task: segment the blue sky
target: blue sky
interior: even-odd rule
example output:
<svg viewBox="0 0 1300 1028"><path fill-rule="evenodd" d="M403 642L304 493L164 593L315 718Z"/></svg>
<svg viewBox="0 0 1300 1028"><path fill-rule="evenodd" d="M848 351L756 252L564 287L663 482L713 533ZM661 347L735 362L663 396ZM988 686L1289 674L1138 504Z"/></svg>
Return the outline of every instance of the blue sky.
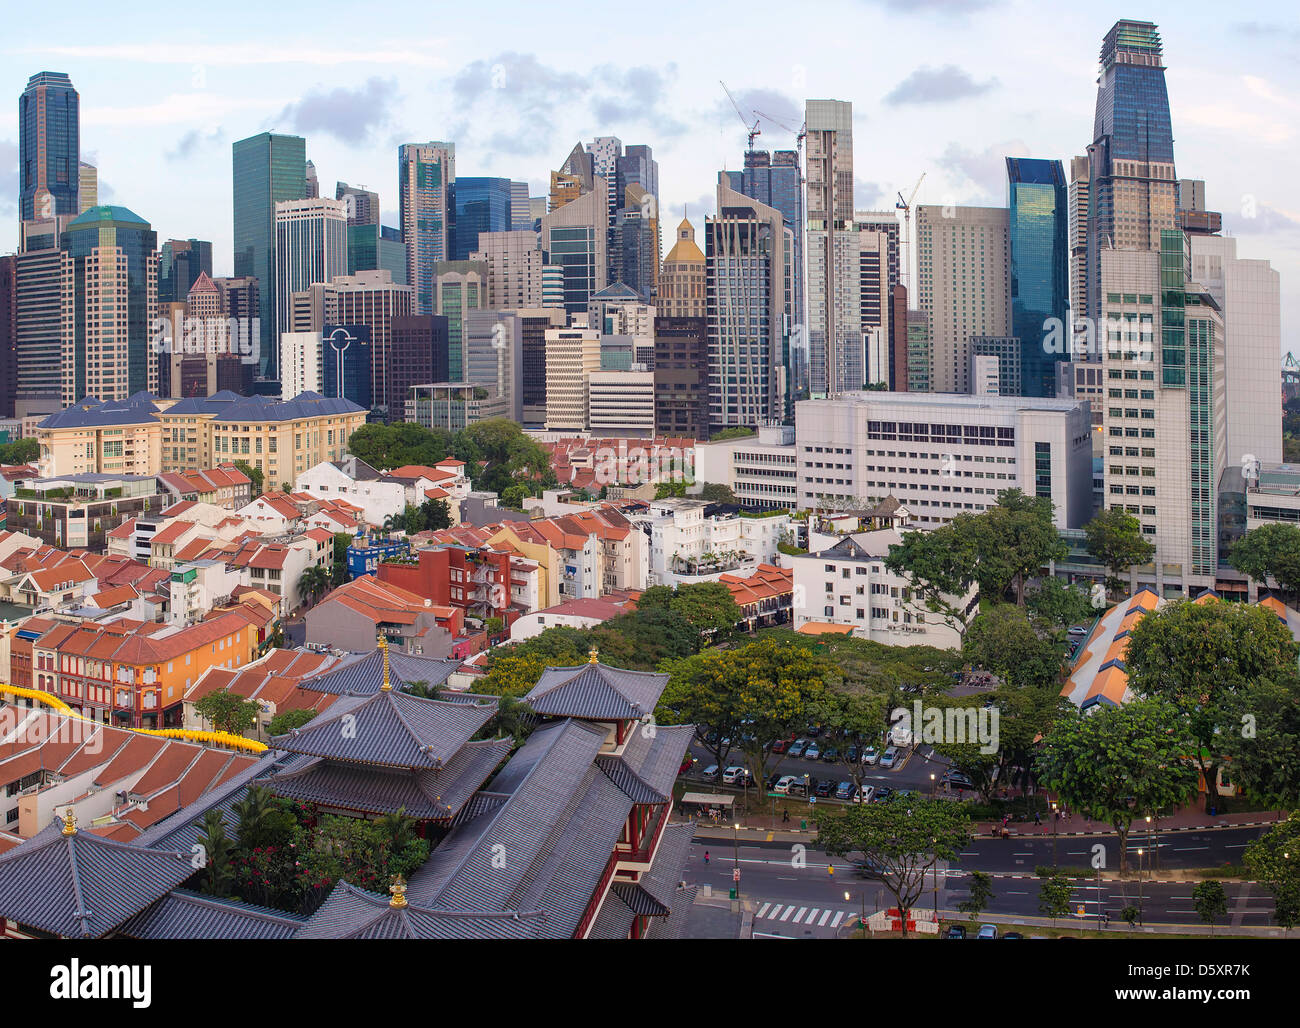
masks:
<svg viewBox="0 0 1300 1028"><path fill-rule="evenodd" d="M82 95L82 157L100 166L101 201L123 204L149 220L162 238L212 239L218 275L231 271L231 142L266 129L302 133L327 195L337 179L379 190L387 224L396 222L396 145L449 138L457 144L457 174L527 178L537 193L575 142L606 134L653 147L660 166L660 196L670 225L687 209L698 227L711 208L716 172L741 163L746 134L717 82L724 79L745 110L756 108L797 127L806 96L853 100L858 208L886 205L926 174L918 202L1003 204L1005 155L1070 159L1091 141L1098 50L1103 34L1119 16L1155 20L1163 36L1179 175L1207 180L1207 204L1222 211L1243 257L1270 259L1283 277L1283 348L1300 350L1295 333L1300 306L1300 20L1288 4L1047 4L1002 0L833 0L803 4L750 1L738 9L666 0L639 9L578 0L558 6L531 3L269 3L232 0L190 15L175 6L63 1L56 20L10 19L0 49L0 93L12 97L0 131L0 253L16 247L16 99L30 74L40 70L66 71ZM756 145L788 149L793 135L766 121Z"/></svg>

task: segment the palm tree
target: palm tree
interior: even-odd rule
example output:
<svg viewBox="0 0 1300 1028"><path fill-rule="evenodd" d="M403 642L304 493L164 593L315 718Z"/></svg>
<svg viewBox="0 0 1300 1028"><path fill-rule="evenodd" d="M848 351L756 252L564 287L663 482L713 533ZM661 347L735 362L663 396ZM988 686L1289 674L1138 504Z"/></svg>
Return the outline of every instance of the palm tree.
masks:
<svg viewBox="0 0 1300 1028"><path fill-rule="evenodd" d="M208 810L199 824L201 828L198 838L206 873L203 888L209 894L220 897L229 895L233 879L230 859L234 846L226 831L223 814L217 809Z"/></svg>
<svg viewBox="0 0 1300 1028"><path fill-rule="evenodd" d="M302 572L298 584L300 595L313 602L330 589L332 577L330 572L320 565L311 565Z"/></svg>

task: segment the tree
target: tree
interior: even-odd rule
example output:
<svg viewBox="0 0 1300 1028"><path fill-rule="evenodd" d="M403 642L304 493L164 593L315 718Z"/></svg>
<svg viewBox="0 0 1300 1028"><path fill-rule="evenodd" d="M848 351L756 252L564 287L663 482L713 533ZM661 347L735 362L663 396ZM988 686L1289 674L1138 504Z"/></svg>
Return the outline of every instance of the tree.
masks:
<svg viewBox="0 0 1300 1028"><path fill-rule="evenodd" d="M290 842L298 823L289 809L288 802L276 796L267 788L254 785L249 787L243 797L232 806L232 812L237 820L240 849L252 850L283 846Z"/></svg>
<svg viewBox="0 0 1300 1028"><path fill-rule="evenodd" d="M335 586L343 584L349 580L350 574L348 567L347 556L348 548L356 541L350 533L344 532L334 533L333 542L333 560L331 572L331 584Z"/></svg>
<svg viewBox="0 0 1300 1028"><path fill-rule="evenodd" d="M726 504L736 504L738 501L732 489L724 484L718 483L704 483L698 498L711 502Z"/></svg>
<svg viewBox="0 0 1300 1028"><path fill-rule="evenodd" d="M202 718L213 725L215 730L241 736L255 725L259 707L257 703L246 701L236 694L215 689L195 703L195 712Z"/></svg>
<svg viewBox="0 0 1300 1028"><path fill-rule="evenodd" d="M268 736L272 738L288 734L315 719L319 712L311 709L295 709L276 714L269 722L267 730Z"/></svg>
<svg viewBox="0 0 1300 1028"><path fill-rule="evenodd" d="M897 704L895 692L863 694L846 693L836 689L828 689L820 700L810 704L809 722L822 726L821 750L824 755L833 748L838 754L837 761L841 769L859 790L863 786L864 766L857 754L850 760L849 749L876 742L889 724L888 714Z"/></svg>
<svg viewBox="0 0 1300 1028"><path fill-rule="evenodd" d="M298 583L299 594L310 602L314 602L330 590L332 582L332 573L321 565L311 565L304 569L299 578Z"/></svg>
<svg viewBox="0 0 1300 1028"><path fill-rule="evenodd" d="M1123 576L1134 566L1147 564L1154 558L1155 545L1144 538L1139 520L1119 507L1111 507L1101 512L1084 526L1087 548L1090 554L1108 570L1107 589L1118 592L1124 588Z"/></svg>
<svg viewBox="0 0 1300 1028"><path fill-rule="evenodd" d="M1293 770L1300 766L1300 678L1293 669L1283 669L1275 675L1250 681L1224 699L1224 727L1217 736L1224 759L1231 762L1233 783L1255 800L1279 810L1293 810L1300 806L1300 779Z"/></svg>
<svg viewBox="0 0 1300 1028"><path fill-rule="evenodd" d="M451 527L452 522L449 503L442 499L430 499L420 506L423 517L425 530L436 531Z"/></svg>
<svg viewBox="0 0 1300 1028"><path fill-rule="evenodd" d="M986 909L994 896L993 887L993 881L991 875L982 871L973 871L970 875L970 880L968 898L959 902L957 908L968 915L972 924L979 914Z"/></svg>
<svg viewBox="0 0 1300 1028"><path fill-rule="evenodd" d="M251 495L254 499L263 494L264 485L264 474L261 469L257 468L242 460L236 460L233 465L251 480Z"/></svg>
<svg viewBox="0 0 1300 1028"><path fill-rule="evenodd" d="M907 579L910 587L903 599L916 613L937 615L961 635L967 629L967 615L963 599L974 578L972 570L976 563L976 555L968 539L960 537L950 523L928 532L917 530L904 532L900 544L891 545L883 563L888 570Z"/></svg>
<svg viewBox="0 0 1300 1028"><path fill-rule="evenodd" d="M1243 865L1255 881L1267 888L1274 898L1276 921L1286 929L1292 928L1300 917L1300 813L1292 813L1286 820L1275 825L1259 838L1248 844L1243 855Z"/></svg>
<svg viewBox="0 0 1300 1028"><path fill-rule="evenodd" d="M1134 700L1120 707L1100 707L1087 714L1079 713L1059 719L1045 738L1037 763L1039 780L1071 807L1096 820L1110 823L1118 836L1121 872L1127 868L1127 839L1134 818L1169 809L1186 800L1196 787L1196 769L1186 760L1195 743L1173 705L1157 699Z"/></svg>
<svg viewBox="0 0 1300 1028"><path fill-rule="evenodd" d="M33 437L24 437L7 444L0 445L0 465L21 465L28 464L38 459L40 455L40 446L38 440Z"/></svg>
<svg viewBox="0 0 1300 1028"><path fill-rule="evenodd" d="M1188 752L1203 776L1207 805L1215 795L1224 732L1241 732L1241 722L1231 722L1235 711L1233 697L1258 680L1284 682L1294 673L1300 651L1285 624L1266 607L1210 600L1206 602L1178 601L1146 615L1130 630L1125 656L1130 688L1140 695L1165 699L1176 707L1196 743Z"/></svg>
<svg viewBox="0 0 1300 1028"><path fill-rule="evenodd" d="M402 422L390 424L367 424L360 427L348 440L348 452L378 469L389 469L407 465L433 466L448 457L451 449L452 434L440 429L433 430L411 423Z"/></svg>
<svg viewBox="0 0 1300 1028"><path fill-rule="evenodd" d="M1192 896L1194 908L1203 922L1210 926L1212 936L1215 923L1227 914L1227 896L1223 885L1217 880L1210 879L1199 882L1193 889Z"/></svg>
<svg viewBox="0 0 1300 1028"><path fill-rule="evenodd" d="M686 482L682 481L667 481L656 484L655 500L667 498L685 497Z"/></svg>
<svg viewBox="0 0 1300 1028"><path fill-rule="evenodd" d="M1268 523L1249 531L1233 543L1228 555L1229 564L1256 582L1258 586L1266 588L1271 577L1284 592L1293 595L1300 591L1300 526L1276 523Z"/></svg>
<svg viewBox="0 0 1300 1028"><path fill-rule="evenodd" d="M696 632L700 644L707 640L718 642L730 636L741 617L741 611L727 586L717 582L678 585L675 589L667 586L652 586L643 593L637 604L637 612L668 611L681 617Z"/></svg>
<svg viewBox="0 0 1300 1028"><path fill-rule="evenodd" d="M204 892L219 897L226 897L230 895L234 877L231 862L234 845L227 832L222 812L216 808L206 811L202 820L195 824L199 829L198 842L202 849L203 868L204 872L202 888Z"/></svg>
<svg viewBox="0 0 1300 1028"><path fill-rule="evenodd" d="M963 641L963 655L974 665L992 672L1002 681L1015 686L1051 686L1059 683L1063 662L1064 635L1058 632L1045 636L1037 630L1022 608L999 603L980 613L972 623Z"/></svg>
<svg viewBox="0 0 1300 1028"><path fill-rule="evenodd" d="M997 504L978 515L961 514L952 522L958 533L970 539L968 546L977 552L975 576L980 585L982 597L994 602L1000 601L1009 587L1014 585L1018 604L1024 605L1026 583L1051 561L1063 559L1069 548L1054 527L1052 500L1042 497L1030 497L1016 487L998 492Z"/></svg>
<svg viewBox="0 0 1300 1028"><path fill-rule="evenodd" d="M919 800L893 796L887 802L852 805L839 814L824 816L820 820L816 845L832 856L857 859L865 877L880 882L895 899L902 918L904 937L908 917L924 889L927 874L938 861L955 859L971 837L968 817L960 805L943 801Z"/></svg>
<svg viewBox="0 0 1300 1028"><path fill-rule="evenodd" d="M1099 613L1092 605L1089 593L1073 585L1067 585L1055 576L1048 576L1026 594L1026 606L1033 620L1047 630L1067 628L1076 625L1088 625Z"/></svg>
<svg viewBox="0 0 1300 1028"><path fill-rule="evenodd" d="M1041 880L1039 888L1039 909L1041 914L1050 918L1053 926L1057 918L1068 914L1073 885L1069 877L1061 870L1049 870L1044 868L1038 871L1038 876Z"/></svg>

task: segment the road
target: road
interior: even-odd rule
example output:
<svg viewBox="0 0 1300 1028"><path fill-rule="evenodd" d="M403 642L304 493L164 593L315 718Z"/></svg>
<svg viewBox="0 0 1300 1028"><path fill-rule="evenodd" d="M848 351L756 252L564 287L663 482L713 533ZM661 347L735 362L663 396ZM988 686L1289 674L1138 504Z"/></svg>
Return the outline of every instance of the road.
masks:
<svg viewBox="0 0 1300 1028"><path fill-rule="evenodd" d="M684 874L688 881L711 886L714 894L726 897L737 865L741 871L741 895L755 907L754 934L801 938L832 938L866 908L868 914L892 903L881 884L858 877L850 866L828 859L824 853L786 843L743 842L737 847L727 839L696 839ZM968 897L969 871L985 870L994 876L990 914L1040 916L1035 866L1051 863L1051 835L1044 839L975 839L951 866L941 863L937 874L929 878L919 905L949 910ZM1190 898L1194 882L1161 882L1159 871L1149 871L1139 890L1138 882L1079 880L1071 899L1072 911L1081 907L1092 922L1103 909L1116 926L1121 908L1140 905L1145 923L1201 925ZM1161 870L1207 866L1227 860L1239 861L1242 848L1261 831L1257 828L1168 833L1160 840ZM1225 882L1229 925L1262 927L1271 923L1272 899L1258 884ZM1064 866L1088 866L1094 843L1116 848L1115 836L1058 837L1059 863ZM1146 839L1130 841L1135 863L1137 846L1146 847Z"/></svg>

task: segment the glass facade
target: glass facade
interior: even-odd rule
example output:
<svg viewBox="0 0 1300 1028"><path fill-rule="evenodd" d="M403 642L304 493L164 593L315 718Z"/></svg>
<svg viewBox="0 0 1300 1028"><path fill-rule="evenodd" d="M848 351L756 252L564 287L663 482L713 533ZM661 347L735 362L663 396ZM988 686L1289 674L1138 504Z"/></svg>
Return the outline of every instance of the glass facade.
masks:
<svg viewBox="0 0 1300 1028"><path fill-rule="evenodd" d="M792 233L794 250L791 265L793 271L790 286L792 308L797 322L802 320L804 308L803 254L804 236L804 222L803 193L798 155L795 151L750 151L745 154L743 171L723 172L731 188L780 211L786 226Z"/></svg>
<svg viewBox="0 0 1300 1028"><path fill-rule="evenodd" d="M455 219L450 260L466 260L477 250L479 233L509 231L511 226L512 183L510 179L483 177L457 178L450 187L454 205Z"/></svg>
<svg viewBox="0 0 1300 1028"><path fill-rule="evenodd" d="M278 346L274 345L277 303L275 269L275 203L302 199L307 197L305 143L303 137L262 133L233 143L233 228L235 277L252 276L259 282L260 347L258 367L262 378L273 379L277 376Z"/></svg>
<svg viewBox="0 0 1300 1028"><path fill-rule="evenodd" d="M413 287L414 314L435 314L436 294L435 263L450 259L452 242L455 236L455 208L451 195L450 185L455 182L455 149L453 143L431 142L427 144L404 144L399 147L399 196L402 233L407 249L407 284Z"/></svg>
<svg viewBox="0 0 1300 1028"><path fill-rule="evenodd" d="M605 230L594 226L554 227L550 233L549 263L560 267L562 276L563 304L567 313L582 313L586 311L589 297L598 291L596 264L597 260L596 232Z"/></svg>
<svg viewBox="0 0 1300 1028"><path fill-rule="evenodd" d="M190 239L186 240L168 240L161 246L159 266L159 294L158 299L160 304L185 302L200 273L205 273L211 278L213 274L212 255L212 244L208 241Z"/></svg>
<svg viewBox="0 0 1300 1028"><path fill-rule="evenodd" d="M347 399L368 410L372 405L371 331L368 325L327 326L323 328L321 358L323 394L328 397L339 397Z"/></svg>
<svg viewBox="0 0 1300 1028"><path fill-rule="evenodd" d="M31 77L19 100L19 193L20 221L64 215L76 216L79 212L79 96L66 73L42 72Z"/></svg>
<svg viewBox="0 0 1300 1028"><path fill-rule="evenodd" d="M1068 189L1061 161L1008 157L1009 297L1012 335L1020 340L1020 395L1035 397L1055 396L1056 364L1070 356L1061 346L1049 353L1044 343L1049 329L1046 323L1053 318L1063 331L1069 302Z"/></svg>

